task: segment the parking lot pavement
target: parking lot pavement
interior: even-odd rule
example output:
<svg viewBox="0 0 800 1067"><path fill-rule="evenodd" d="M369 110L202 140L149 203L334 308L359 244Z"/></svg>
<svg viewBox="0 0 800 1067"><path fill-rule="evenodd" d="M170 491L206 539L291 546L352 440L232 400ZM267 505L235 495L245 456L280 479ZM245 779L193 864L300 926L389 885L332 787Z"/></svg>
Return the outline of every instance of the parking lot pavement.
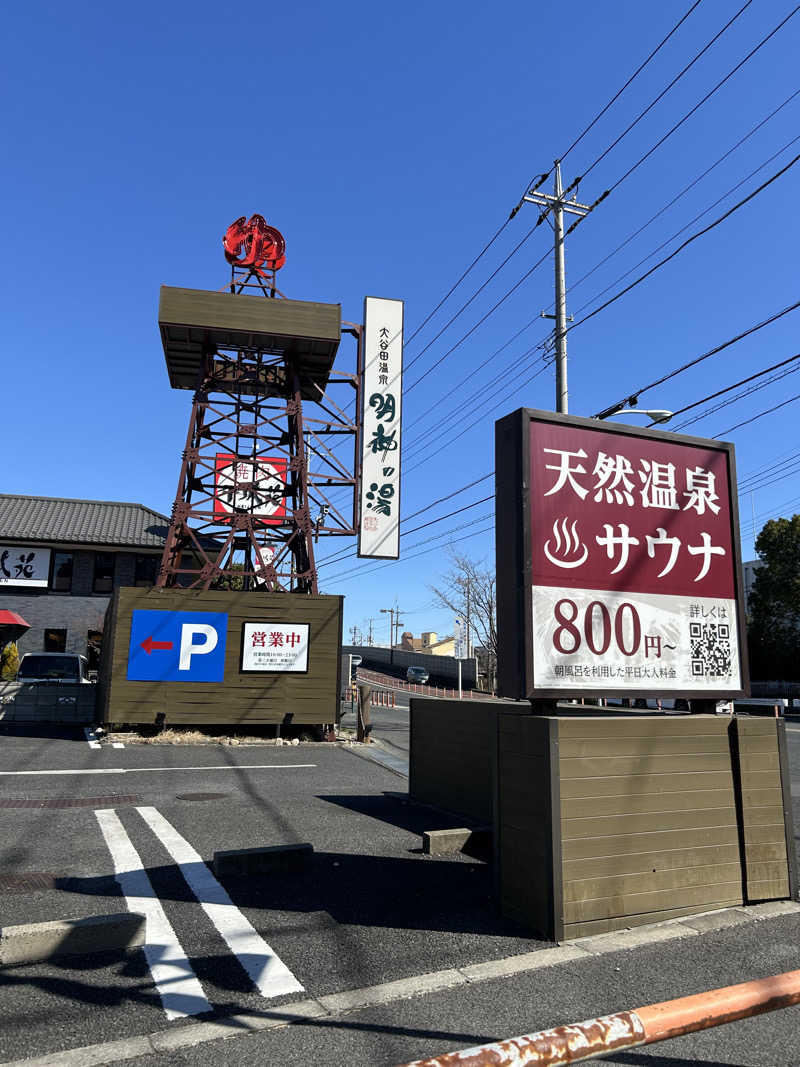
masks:
<svg viewBox="0 0 800 1067"><path fill-rule="evenodd" d="M457 823L404 802L404 784L396 775L337 746L139 746L90 748L82 732L41 738L6 732L0 739L0 880L3 925L142 909L151 920L146 949L122 959L99 956L61 959L0 969L0 1063L53 1055L47 1067L77 1067L143 1056L140 1067L178 1063L322 1062L392 1066L415 1057L540 1028L800 966L797 916L765 919L700 937L655 944L602 958L578 955L569 962L494 979L469 965L539 953L549 947L493 913L489 869L465 857L434 858L420 854L420 832ZM678 1067L698 1062L724 1067L800 1063L794 1050L797 1009L600 1062ZM316 852L310 872L215 880L208 864L216 850L310 841ZM308 1016L302 1026L264 1030L265 1012L269 1024L299 1012ZM245 1031L255 1018L260 1032L210 1046L210 1037ZM789 741L794 783L800 759L800 734ZM101 1045L98 1059L67 1051Z"/></svg>
<svg viewBox="0 0 800 1067"><path fill-rule="evenodd" d="M0 884L3 888L3 926L132 910L148 914L148 947L123 959L69 957L0 970L0 1061L35 1056L246 1011L259 1011L302 997L318 997L429 972L522 953L543 945L491 911L488 867L465 857L435 859L420 853L421 831L455 825L455 821L406 804L399 777L336 746L139 746L90 748L82 735L42 740L5 734L0 741ZM316 850L310 872L215 880L208 864L216 850L256 847L310 841Z"/></svg>
<svg viewBox="0 0 800 1067"><path fill-rule="evenodd" d="M408 1061L570 1023L664 999L690 994L783 970L800 968L797 914L754 921L687 939L583 958L503 978L462 983L443 990L412 993L355 1010L321 1011L315 1015L309 1007L302 1023L244 1032L247 1020L225 1029L186 1028L183 1045L172 1044L163 1032L150 1038L150 1052L125 1059L129 1067L198 1067L212 1062L220 1067L263 1064L302 1067L312 1062L351 1067L393 1067ZM800 1007L795 1007L592 1061L612 1067L792 1067L800 1061L797 1050ZM118 1051L127 1057L137 1046L128 1044Z"/></svg>

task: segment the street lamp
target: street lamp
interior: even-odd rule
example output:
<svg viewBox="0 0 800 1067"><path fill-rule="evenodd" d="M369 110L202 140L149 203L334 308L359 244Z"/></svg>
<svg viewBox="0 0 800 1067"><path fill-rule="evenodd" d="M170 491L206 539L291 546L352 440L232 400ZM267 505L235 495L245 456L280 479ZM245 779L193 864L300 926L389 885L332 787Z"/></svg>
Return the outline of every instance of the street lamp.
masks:
<svg viewBox="0 0 800 1067"><path fill-rule="evenodd" d="M614 412L614 416L619 415L636 414L643 415L651 419L652 423L660 423L668 421L673 417L674 412L663 409L651 409L625 408L618 411Z"/></svg>

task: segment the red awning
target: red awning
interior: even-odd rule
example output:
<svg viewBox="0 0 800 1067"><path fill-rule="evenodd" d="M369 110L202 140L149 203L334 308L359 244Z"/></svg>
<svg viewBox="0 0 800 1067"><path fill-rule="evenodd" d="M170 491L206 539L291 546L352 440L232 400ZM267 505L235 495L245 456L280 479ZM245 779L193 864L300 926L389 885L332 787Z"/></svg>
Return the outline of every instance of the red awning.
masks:
<svg viewBox="0 0 800 1067"><path fill-rule="evenodd" d="M11 641L15 641L30 629L30 625L18 614L10 610L0 609L0 641L6 642Z"/></svg>

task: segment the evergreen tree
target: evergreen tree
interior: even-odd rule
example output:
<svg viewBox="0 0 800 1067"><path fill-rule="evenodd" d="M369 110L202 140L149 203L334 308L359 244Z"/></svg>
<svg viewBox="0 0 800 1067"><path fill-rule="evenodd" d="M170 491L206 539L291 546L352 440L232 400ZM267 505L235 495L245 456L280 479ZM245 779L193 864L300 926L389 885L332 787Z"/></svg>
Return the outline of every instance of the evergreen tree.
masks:
<svg viewBox="0 0 800 1067"><path fill-rule="evenodd" d="M800 513L789 519L781 518L767 522L756 540L756 551L763 564L757 571L750 602L749 639L752 676L758 679L772 679L793 680L800 679L800 561Z"/></svg>

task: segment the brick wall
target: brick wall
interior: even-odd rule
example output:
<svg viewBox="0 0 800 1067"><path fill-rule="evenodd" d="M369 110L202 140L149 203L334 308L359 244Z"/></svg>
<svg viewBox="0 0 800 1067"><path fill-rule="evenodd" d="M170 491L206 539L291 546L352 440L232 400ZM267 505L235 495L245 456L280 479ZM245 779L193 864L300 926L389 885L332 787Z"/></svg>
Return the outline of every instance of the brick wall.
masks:
<svg viewBox="0 0 800 1067"><path fill-rule="evenodd" d="M66 651L85 654L88 630L102 630L105 613L111 594L94 594L92 590L94 574L94 550L74 550L72 591L68 593L55 593L49 590L27 591L11 586L0 587L0 607L18 612L32 627L18 642L19 654L44 650L44 629L57 628L67 630ZM114 581L114 587L134 585L135 553L120 552L115 554L116 559Z"/></svg>

